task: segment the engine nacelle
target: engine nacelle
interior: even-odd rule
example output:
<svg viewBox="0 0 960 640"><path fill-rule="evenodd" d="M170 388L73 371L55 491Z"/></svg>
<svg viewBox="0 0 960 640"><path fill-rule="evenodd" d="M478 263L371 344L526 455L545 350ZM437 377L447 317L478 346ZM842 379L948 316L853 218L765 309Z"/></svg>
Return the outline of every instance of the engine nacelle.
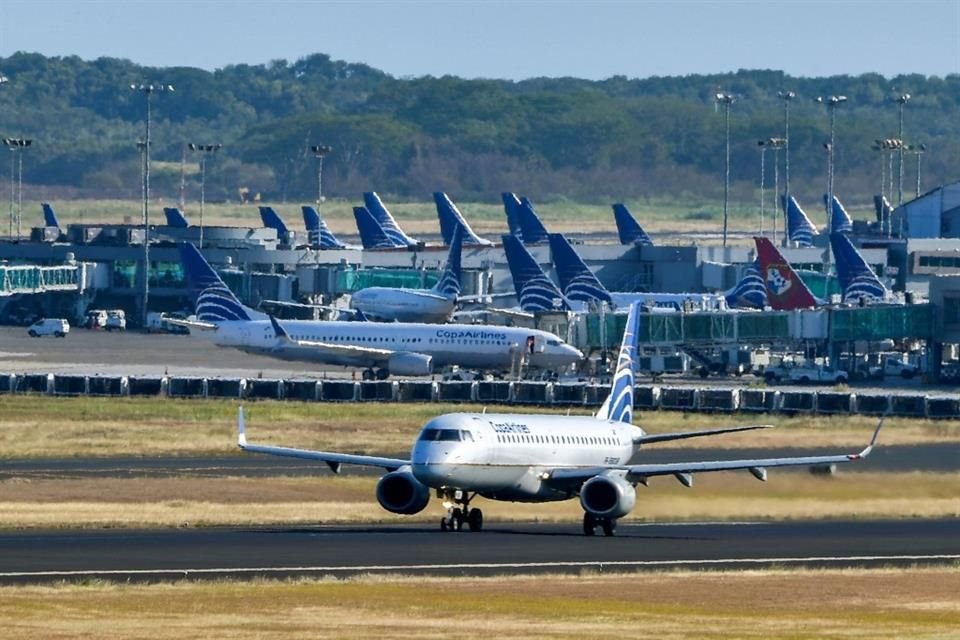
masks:
<svg viewBox="0 0 960 640"><path fill-rule="evenodd" d="M417 376L426 376L432 374L432 356L415 353L397 353L389 357L387 368L390 374L398 375Z"/></svg>
<svg viewBox="0 0 960 640"><path fill-rule="evenodd" d="M580 491L580 501L584 510L594 516L606 518L619 518L625 516L634 508L636 499L636 491L634 486L625 480L622 475L600 475L592 478L583 484Z"/></svg>
<svg viewBox="0 0 960 640"><path fill-rule="evenodd" d="M384 475L378 482L376 488L376 496L379 503L384 509L393 513L408 515L416 514L421 511L427 506L430 496L430 489L415 478L408 466Z"/></svg>

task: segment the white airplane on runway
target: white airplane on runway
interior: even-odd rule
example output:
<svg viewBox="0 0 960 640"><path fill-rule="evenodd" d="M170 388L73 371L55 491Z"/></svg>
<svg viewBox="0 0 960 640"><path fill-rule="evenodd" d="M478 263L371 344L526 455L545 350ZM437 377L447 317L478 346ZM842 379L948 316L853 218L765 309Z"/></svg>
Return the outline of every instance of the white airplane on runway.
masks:
<svg viewBox="0 0 960 640"><path fill-rule="evenodd" d="M459 413L441 415L424 424L408 458L391 458L306 450L247 443L243 408L238 415L239 447L248 452L315 460L327 463L336 474L343 464L377 467L388 471L377 483L376 496L382 508L397 514L416 514L425 508L433 491L442 499L449 512L441 521L441 530L459 530L466 523L471 531L480 531L484 520L480 510L469 505L477 494L489 499L530 503L565 500L578 496L584 511L583 530L589 537L599 525L607 536L613 535L617 520L631 512L636 502L636 484L647 484L649 477L671 475L687 487L692 486L693 473L745 469L760 480L766 480L768 467L821 465L850 462L867 457L875 443L883 422L882 418L867 448L857 454L657 464L634 464L630 462L645 444L765 428L770 425L742 426L722 429L650 435L631 423L639 315L636 303L630 309L611 392L595 417L511 414Z"/></svg>

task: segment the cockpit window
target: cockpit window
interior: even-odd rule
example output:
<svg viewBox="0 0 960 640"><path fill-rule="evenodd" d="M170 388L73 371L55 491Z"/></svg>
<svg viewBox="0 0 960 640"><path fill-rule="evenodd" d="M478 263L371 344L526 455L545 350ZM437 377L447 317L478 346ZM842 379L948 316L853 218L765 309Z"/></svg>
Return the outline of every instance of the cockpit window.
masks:
<svg viewBox="0 0 960 640"><path fill-rule="evenodd" d="M560 341L556 340L548 340L547 343L550 346L561 346L561 345Z"/></svg>
<svg viewBox="0 0 960 640"><path fill-rule="evenodd" d="M425 429L421 434L420 441L433 441L458 442L464 439L472 440L472 435L468 432L464 432L454 429Z"/></svg>

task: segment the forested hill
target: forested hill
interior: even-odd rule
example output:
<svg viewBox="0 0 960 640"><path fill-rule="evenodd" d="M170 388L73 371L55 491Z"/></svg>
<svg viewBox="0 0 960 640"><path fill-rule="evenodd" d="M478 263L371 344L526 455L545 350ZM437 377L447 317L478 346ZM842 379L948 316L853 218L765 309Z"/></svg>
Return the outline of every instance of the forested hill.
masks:
<svg viewBox="0 0 960 640"><path fill-rule="evenodd" d="M324 190L327 195L351 197L371 188L401 198L424 199L439 188L459 198L494 198L502 190L516 190L540 199L567 197L584 201L629 198L716 198L723 191L724 117L712 98L718 89L738 96L731 110L732 177L736 199L753 200L761 172L757 139L783 135L783 104L776 92L784 88L798 93L791 107L791 189L810 201L823 192L829 119L815 96L844 95L849 101L837 110L836 192L860 200L879 190L881 155L871 148L875 139L897 137L898 109L891 97L906 92L914 96L905 107L905 141L929 147L922 160L924 188L960 177L960 75L932 79L921 75L887 78L874 74L820 78L793 78L765 69L722 75L588 81L572 78L536 79L520 82L449 77L395 78L363 64L346 63L318 54L293 62L230 66L213 72L189 68L150 68L119 59L81 60L20 53L0 60L0 72L10 80L0 87L0 134L35 140L25 159L24 180L50 191L61 186L86 196L139 197L139 158L135 142L144 135L144 96L128 88L131 83L151 82L174 85L176 92L153 97L153 190L172 198L179 183L179 165L185 143L221 143L225 146L210 165L206 190L211 199L232 199L242 185L276 199L311 200L316 190L316 168L308 146L322 142L335 148L324 164ZM913 192L916 156L907 156L904 191ZM768 185L772 182L772 158L768 157Z"/></svg>

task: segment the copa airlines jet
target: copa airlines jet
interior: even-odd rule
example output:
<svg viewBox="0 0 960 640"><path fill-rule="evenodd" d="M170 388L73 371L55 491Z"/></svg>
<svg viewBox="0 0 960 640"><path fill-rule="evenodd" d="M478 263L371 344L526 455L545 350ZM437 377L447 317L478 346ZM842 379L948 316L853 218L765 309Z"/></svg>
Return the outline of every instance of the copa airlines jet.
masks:
<svg viewBox="0 0 960 640"><path fill-rule="evenodd" d="M365 368L364 379L385 379L391 374L421 376L445 366L456 365L470 369L509 371L519 356L524 356L532 369L560 370L582 359L582 353L552 333L531 329L485 325L438 325L418 323L391 323L289 320L281 324L267 315L244 306L236 297L193 245L184 242L181 246L181 256L196 308L196 321L170 321L211 336L214 344L281 359Z"/></svg>
<svg viewBox="0 0 960 640"><path fill-rule="evenodd" d="M511 414L457 413L438 416L424 425L407 458L376 457L251 444L246 439L243 409L239 416L239 447L248 452L315 460L326 463L336 473L344 463L386 469L376 488L376 498L384 509L397 514L415 514L425 509L433 492L449 510L440 522L443 530L460 530L465 523L472 532L482 529L483 513L469 504L478 495L489 499L534 503L578 498L584 511L583 528L585 535L593 535L598 525L606 535L613 535L617 520L631 512L636 503L636 484L646 484L650 477L672 475L689 488L693 473L745 469L763 481L768 467L845 463L867 457L876 441L883 420L865 449L857 454L656 464L630 463L644 444L763 428L767 425L650 435L631 423L639 316L638 305L631 306L611 392L595 417Z"/></svg>

